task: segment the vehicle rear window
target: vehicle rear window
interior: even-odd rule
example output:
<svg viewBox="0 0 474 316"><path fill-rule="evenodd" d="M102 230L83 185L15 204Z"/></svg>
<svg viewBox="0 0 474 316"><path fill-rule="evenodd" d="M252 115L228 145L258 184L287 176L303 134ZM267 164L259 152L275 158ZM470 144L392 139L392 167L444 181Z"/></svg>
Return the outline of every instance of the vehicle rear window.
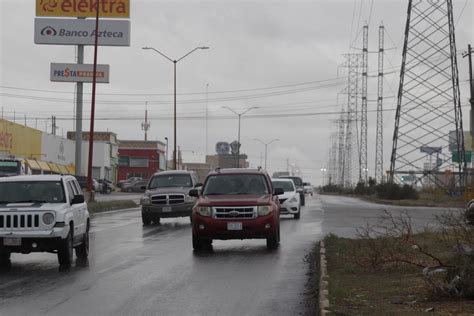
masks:
<svg viewBox="0 0 474 316"><path fill-rule="evenodd" d="M297 186L303 186L303 180L302 182L301 178L295 177L290 177L286 178L289 179L293 180L294 184Z"/></svg>
<svg viewBox="0 0 474 316"><path fill-rule="evenodd" d="M60 181L18 181L14 182L0 182L0 203L4 204L11 203L32 203L36 202L41 203L65 203L65 196L63 187Z"/></svg>
<svg viewBox="0 0 474 316"><path fill-rule="evenodd" d="M192 181L190 175L186 174L179 174L171 175L167 174L169 175L160 175L154 176L150 182L149 187L149 189L161 188L176 187L192 187Z"/></svg>
<svg viewBox="0 0 474 316"><path fill-rule="evenodd" d="M260 195L269 194L270 190L264 176L256 174L226 174L224 175L213 175L208 178L203 189L203 195L242 195L246 194L253 195Z"/></svg>
<svg viewBox="0 0 474 316"><path fill-rule="evenodd" d="M273 187L276 188L281 188L285 191L283 192L290 192L295 191L294 185L289 181L272 181Z"/></svg>

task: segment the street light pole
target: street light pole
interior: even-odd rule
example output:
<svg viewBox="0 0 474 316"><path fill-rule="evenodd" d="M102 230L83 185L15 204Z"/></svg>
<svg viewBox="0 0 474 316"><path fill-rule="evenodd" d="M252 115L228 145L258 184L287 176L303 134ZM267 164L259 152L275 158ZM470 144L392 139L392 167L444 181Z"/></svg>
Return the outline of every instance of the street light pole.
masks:
<svg viewBox="0 0 474 316"><path fill-rule="evenodd" d="M165 170L168 170L168 137L165 137L166 145L165 161Z"/></svg>
<svg viewBox="0 0 474 316"><path fill-rule="evenodd" d="M240 137L241 117L248 112L253 109L257 109L259 107L252 107L248 108L242 112L239 113L235 111L231 108L227 106L223 106L223 108L225 108L229 110L238 116L238 140L237 159L237 168L240 168Z"/></svg>
<svg viewBox="0 0 474 316"><path fill-rule="evenodd" d="M267 170L267 153L268 145L269 145L274 142L279 141L279 139L277 138L270 141L266 143L263 141L257 138L254 138L254 140L259 142L263 144L265 147L265 170Z"/></svg>
<svg viewBox="0 0 474 316"><path fill-rule="evenodd" d="M183 59L195 51L199 49L209 49L209 47L205 46L201 46L203 47L197 47L187 53L180 58L178 59L172 59L166 55L156 49L152 47L142 47L142 49L147 50L152 50L159 54L174 64L174 135L173 158L173 162L174 170L178 169L177 168L177 156L176 158L177 152L177 109L177 105L176 107L177 99L177 88L176 79L177 73L176 68L176 64Z"/></svg>

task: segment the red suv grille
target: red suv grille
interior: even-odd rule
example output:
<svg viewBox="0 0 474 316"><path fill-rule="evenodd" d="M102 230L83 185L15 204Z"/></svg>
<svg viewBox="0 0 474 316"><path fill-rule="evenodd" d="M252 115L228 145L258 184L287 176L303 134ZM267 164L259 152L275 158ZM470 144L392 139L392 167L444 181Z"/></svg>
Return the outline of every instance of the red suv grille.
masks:
<svg viewBox="0 0 474 316"><path fill-rule="evenodd" d="M256 208L257 207L214 207L214 218L219 219L252 219L257 217Z"/></svg>

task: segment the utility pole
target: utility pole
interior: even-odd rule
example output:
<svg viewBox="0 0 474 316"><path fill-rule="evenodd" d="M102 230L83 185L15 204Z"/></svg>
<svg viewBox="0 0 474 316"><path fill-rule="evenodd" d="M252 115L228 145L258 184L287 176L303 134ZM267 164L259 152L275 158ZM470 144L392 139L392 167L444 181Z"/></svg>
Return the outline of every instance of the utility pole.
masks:
<svg viewBox="0 0 474 316"><path fill-rule="evenodd" d="M470 92L470 106L471 104L470 113L470 130L471 136L474 143L474 83L473 78L472 57L472 53L473 51L470 44L469 43L467 52L463 54L463 58L468 57L469 69Z"/></svg>
<svg viewBox="0 0 474 316"><path fill-rule="evenodd" d="M144 132L144 140L147 141L147 133L150 127L150 123L148 122L147 113L147 102L144 104L146 105L145 114L145 120L141 125L142 129Z"/></svg>
<svg viewBox="0 0 474 316"><path fill-rule="evenodd" d="M209 117L208 108L208 95L209 83L207 83L206 86L206 141L205 145L206 145L205 150L205 154L207 157L208 153L208 131L209 133L208 126L208 121Z"/></svg>

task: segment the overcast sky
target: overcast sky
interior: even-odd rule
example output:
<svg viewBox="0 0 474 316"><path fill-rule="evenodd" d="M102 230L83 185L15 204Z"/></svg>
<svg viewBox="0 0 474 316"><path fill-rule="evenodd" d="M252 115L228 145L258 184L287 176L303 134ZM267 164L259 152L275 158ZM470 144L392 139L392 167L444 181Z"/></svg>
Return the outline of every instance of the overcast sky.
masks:
<svg viewBox="0 0 474 316"><path fill-rule="evenodd" d="M385 44L386 52L385 109L395 108L404 31L408 1L369 0L257 1L171 1L131 0L131 47L99 47L98 63L111 64L110 84L98 84L96 131L110 130L118 134L119 139L143 139L142 124L146 101L151 124L149 139L164 141L166 136L172 141L173 64L154 52L142 50L142 46L152 46L173 58L178 58L197 46L211 46L210 50L199 50L178 63L178 128L178 141L186 161L203 162L206 151L206 87L208 83L209 139L208 153L213 154L215 142L237 140L237 119L224 105L239 111L258 106L242 118L241 151L248 154L252 167L258 166L265 147L253 139L269 141L275 138L281 139L268 147L268 168L270 172L286 169L286 159L300 167L305 178L317 185L321 183L322 174L320 169L326 166L331 133L336 130L333 121L345 98L342 92L346 84L343 54L357 51L362 45L361 28L366 20L369 25L369 50L377 50L378 27L382 20L386 30ZM73 129L74 84L49 82L50 62L75 62L75 46L34 45L33 40L35 5L33 0L0 0L0 102L5 117L23 122L26 114L28 125L44 130L47 116L56 115L60 134ZM474 0L453 0L458 51L463 51L474 38ZM388 169L395 113L387 110L384 114L384 168ZM369 175L373 175L375 150L375 112L368 117L369 134L368 149ZM463 105L469 104L467 59L458 58ZM376 110L376 78L369 78L369 110ZM84 116L89 118L91 85L85 84ZM377 54L369 54L369 71L376 71ZM92 48L86 48L86 63L92 63ZM468 126L467 111L464 106L464 126ZM90 127L87 119L83 127Z"/></svg>

